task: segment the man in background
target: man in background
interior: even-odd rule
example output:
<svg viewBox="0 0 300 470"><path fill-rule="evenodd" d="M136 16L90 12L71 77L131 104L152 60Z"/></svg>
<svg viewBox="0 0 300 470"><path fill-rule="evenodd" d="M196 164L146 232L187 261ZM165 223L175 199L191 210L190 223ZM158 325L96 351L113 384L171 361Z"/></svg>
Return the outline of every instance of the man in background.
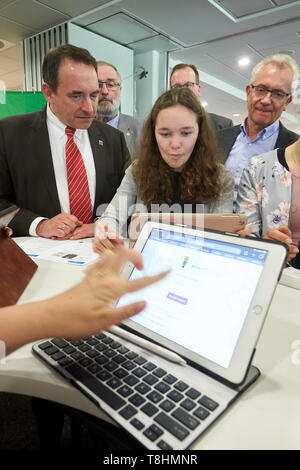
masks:
<svg viewBox="0 0 300 470"><path fill-rule="evenodd" d="M124 134L127 146L131 155L132 155L136 146L143 125L143 121L128 115L119 112L121 100L122 87L121 84L121 77L116 67L112 64L102 61L97 62L98 80L100 92L97 113L97 119L102 122L106 123L122 131Z"/></svg>
<svg viewBox="0 0 300 470"><path fill-rule="evenodd" d="M176 65L173 69L171 73L170 80L170 88L179 88L186 87L190 88L193 93L200 99L201 93L201 87L199 78L199 74L197 68L192 64L186 64L182 63ZM214 126L216 131L233 126L233 121L225 117L211 113L207 113L209 116Z"/></svg>
<svg viewBox="0 0 300 470"><path fill-rule="evenodd" d="M288 55L282 54L276 54L267 57L261 61L253 68L249 84L246 86L248 115L242 124L231 128L221 130L218 134L219 143L224 152L224 164L231 172L235 180L234 209L239 183L243 170L251 157L259 155L279 147L286 147L297 140L298 135L284 127L279 119L282 113L292 100L292 86L299 76L298 64Z"/></svg>
<svg viewBox="0 0 300 470"><path fill-rule="evenodd" d="M0 209L16 204L20 209L9 224L16 236L33 235L55 239L92 237L94 233L94 220L97 208L100 204L109 203L116 191L123 177L125 164L129 156L123 133L94 119L97 111L99 91L97 73L97 63L87 50L69 44L65 44L47 52L43 62L43 81L42 89L48 105L40 111L7 118L0 120Z"/></svg>

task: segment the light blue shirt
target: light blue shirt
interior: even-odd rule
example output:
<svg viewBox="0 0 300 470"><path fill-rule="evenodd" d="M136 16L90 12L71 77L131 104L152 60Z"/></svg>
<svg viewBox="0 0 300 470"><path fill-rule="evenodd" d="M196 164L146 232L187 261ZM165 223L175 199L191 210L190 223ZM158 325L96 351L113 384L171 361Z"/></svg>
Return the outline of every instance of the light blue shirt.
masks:
<svg viewBox="0 0 300 470"><path fill-rule="evenodd" d="M113 127L118 129L120 116L119 113L114 118L107 122L107 124L108 124Z"/></svg>
<svg viewBox="0 0 300 470"><path fill-rule="evenodd" d="M230 171L235 180L234 195L234 200L233 204L235 213L236 205L236 199L240 181L244 168L252 157L259 155L274 149L279 133L279 120L276 121L269 126L263 129L258 135L256 139L252 141L247 134L246 129L246 118L240 127L241 131L236 140L230 152L225 164L226 168Z"/></svg>

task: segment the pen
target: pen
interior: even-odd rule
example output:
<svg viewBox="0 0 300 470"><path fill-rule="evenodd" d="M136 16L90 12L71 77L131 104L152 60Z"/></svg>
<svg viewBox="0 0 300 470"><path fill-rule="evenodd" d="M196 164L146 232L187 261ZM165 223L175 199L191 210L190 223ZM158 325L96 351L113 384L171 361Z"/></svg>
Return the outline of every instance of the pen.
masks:
<svg viewBox="0 0 300 470"><path fill-rule="evenodd" d="M126 331L119 327L115 326L111 326L108 330L110 332L144 348L174 363L182 365L187 365L186 361L177 354L162 347L152 343L146 340Z"/></svg>

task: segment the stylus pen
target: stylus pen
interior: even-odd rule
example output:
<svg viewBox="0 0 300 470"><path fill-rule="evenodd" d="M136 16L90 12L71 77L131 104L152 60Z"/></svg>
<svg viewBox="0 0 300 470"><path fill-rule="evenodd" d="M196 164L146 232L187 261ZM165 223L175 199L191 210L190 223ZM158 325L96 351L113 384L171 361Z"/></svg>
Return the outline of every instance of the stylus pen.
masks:
<svg viewBox="0 0 300 470"><path fill-rule="evenodd" d="M185 360L175 353L155 344L152 343L146 340L128 332L116 326L112 326L107 330L112 333L117 335L152 352L168 360L177 364L183 365L187 364Z"/></svg>

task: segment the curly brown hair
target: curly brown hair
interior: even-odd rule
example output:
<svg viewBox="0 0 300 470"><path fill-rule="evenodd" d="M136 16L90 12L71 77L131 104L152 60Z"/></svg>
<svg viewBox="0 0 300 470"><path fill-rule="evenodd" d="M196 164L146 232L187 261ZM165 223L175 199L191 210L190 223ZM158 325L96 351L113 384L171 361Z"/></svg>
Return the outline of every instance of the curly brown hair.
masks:
<svg viewBox="0 0 300 470"><path fill-rule="evenodd" d="M145 122L139 145L134 156L133 174L138 187L138 193L150 212L151 204L172 203L173 188L172 184L174 172L161 157L155 137L155 128L157 117L160 111L166 108L178 105L184 106L196 114L199 128L198 136L192 153L180 174L180 193L181 201L201 204L218 200L221 191L220 174L220 165L218 161L218 148L216 135L209 118L196 96L187 88L168 90L158 98Z"/></svg>

